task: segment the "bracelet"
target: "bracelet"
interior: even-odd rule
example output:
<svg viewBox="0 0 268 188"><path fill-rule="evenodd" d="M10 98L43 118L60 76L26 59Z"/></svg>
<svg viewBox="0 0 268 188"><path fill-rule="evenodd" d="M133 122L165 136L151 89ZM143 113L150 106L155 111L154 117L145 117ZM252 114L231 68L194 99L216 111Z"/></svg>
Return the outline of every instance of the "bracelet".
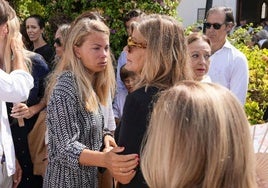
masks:
<svg viewBox="0 0 268 188"><path fill-rule="evenodd" d="M109 132L105 132L103 136L104 139L104 137L110 135L108 136L114 137L114 135L113 134Z"/></svg>

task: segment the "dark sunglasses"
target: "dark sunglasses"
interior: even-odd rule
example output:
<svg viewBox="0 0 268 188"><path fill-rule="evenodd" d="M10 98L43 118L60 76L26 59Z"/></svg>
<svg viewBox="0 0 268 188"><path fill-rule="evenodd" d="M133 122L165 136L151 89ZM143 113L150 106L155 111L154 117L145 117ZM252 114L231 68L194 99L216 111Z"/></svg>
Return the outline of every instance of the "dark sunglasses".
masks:
<svg viewBox="0 0 268 188"><path fill-rule="evenodd" d="M55 44L59 46L62 46L61 42L59 38L56 38L54 41Z"/></svg>
<svg viewBox="0 0 268 188"><path fill-rule="evenodd" d="M138 42L133 41L131 37L129 37L127 41L128 52L130 53L134 47L141 48L145 49L147 47L146 44L140 43L136 43Z"/></svg>
<svg viewBox="0 0 268 188"><path fill-rule="evenodd" d="M220 27L226 23L221 24L217 23L212 24L208 22L206 22L205 21L204 26L206 29L210 29L212 25L215 30L220 30L218 29L222 28Z"/></svg>

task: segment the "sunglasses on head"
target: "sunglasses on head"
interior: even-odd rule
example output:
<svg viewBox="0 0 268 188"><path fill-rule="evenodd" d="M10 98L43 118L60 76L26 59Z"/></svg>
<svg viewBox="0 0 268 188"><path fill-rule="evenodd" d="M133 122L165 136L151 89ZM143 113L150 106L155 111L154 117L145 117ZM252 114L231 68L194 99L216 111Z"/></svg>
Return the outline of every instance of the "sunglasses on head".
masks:
<svg viewBox="0 0 268 188"><path fill-rule="evenodd" d="M204 26L206 29L210 29L212 25L215 30L220 30L218 29L222 28L220 27L226 23L219 24L219 23L210 24L212 23L206 22L205 21Z"/></svg>
<svg viewBox="0 0 268 188"><path fill-rule="evenodd" d="M62 46L61 42L59 38L56 38L54 41L55 44L59 46Z"/></svg>
<svg viewBox="0 0 268 188"><path fill-rule="evenodd" d="M136 43L138 42L133 41L132 37L129 37L127 41L128 52L131 52L134 47L138 48L142 48L145 49L147 47L146 44L140 43Z"/></svg>

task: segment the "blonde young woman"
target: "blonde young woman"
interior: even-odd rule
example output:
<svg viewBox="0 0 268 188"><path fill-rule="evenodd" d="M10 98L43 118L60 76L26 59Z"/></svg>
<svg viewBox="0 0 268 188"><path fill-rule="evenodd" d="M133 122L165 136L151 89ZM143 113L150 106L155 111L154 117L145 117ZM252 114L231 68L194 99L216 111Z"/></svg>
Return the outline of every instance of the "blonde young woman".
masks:
<svg viewBox="0 0 268 188"><path fill-rule="evenodd" d="M49 72L49 68L45 61L41 55L27 50L22 48L21 53L31 61L31 74L34 79L34 87L32 88L26 101L14 104L8 102L6 103L8 111L9 123L10 121L12 135L15 148L16 156L22 168L22 178L19 187L33 187L37 188L42 187L42 176L35 176L33 173L33 165L30 154L29 150L28 139L28 135L32 130L34 126L40 111L47 105L42 100L44 94L45 86L45 79ZM20 23L18 17L14 16L12 19L8 20L9 37L14 37L16 36L15 32L20 30ZM23 120L22 124L16 120L19 119Z"/></svg>
<svg viewBox="0 0 268 188"><path fill-rule="evenodd" d="M131 35L128 40L127 51L127 58L126 69L134 72L141 77L136 86L134 91L127 96L124 107L123 114L120 125L115 132L118 133L118 146L125 146L124 154L135 153L139 153L143 136L147 128L147 125L154 102L158 93L173 86L173 85L182 80L191 78L186 46L185 36L182 28L180 25L174 18L162 15L153 14L153 15L144 16L137 22L132 25ZM128 177L119 176L115 177L121 184L120 187L137 187L142 188L147 186L139 168L137 167L135 177L133 173ZM119 170L123 173L129 171L125 167Z"/></svg>
<svg viewBox="0 0 268 188"><path fill-rule="evenodd" d="M10 188L12 187L16 188L20 182L22 173L19 163L16 160L13 142L11 134L10 125L8 119L8 115L6 106L5 102L19 103L17 102L25 101L28 97L30 90L33 86L33 79L29 72L30 62L23 52L24 48L23 45L22 36L19 31L19 29L15 30L10 28L9 21L16 17L16 14L13 8L4 0L0 0L0 92L0 136L0 157L1 161L0 166L0 187Z"/></svg>
<svg viewBox="0 0 268 188"><path fill-rule="evenodd" d="M210 83L205 83L189 81L185 81L172 88L162 93L157 102L153 111L147 133L144 139L145 143L142 150L141 163L141 167L146 181L150 187L155 188L169 187L170 188L225 188L229 187L242 188L256 188L253 147L249 130L249 125L243 108L233 94L227 89L222 86Z"/></svg>
<svg viewBox="0 0 268 188"><path fill-rule="evenodd" d="M116 154L123 151L124 147L117 147L110 135L110 131L104 132L104 119L101 110L100 105L107 105L111 89L114 87L114 72L112 64L109 43L109 28L101 21L84 17L75 21L69 30L68 39L65 44L65 50L61 61L55 72L56 79L52 79L48 87L49 91L49 99L47 107L48 145L48 156L49 160L43 186L47 188L56 187L65 187L94 188L98 187L97 174L97 167L102 167L106 168L113 174L127 176L134 173L134 169L137 165L138 161L137 154L123 155ZM101 146L103 141L108 152L100 152ZM124 173L120 172L120 168L125 168L130 171Z"/></svg>

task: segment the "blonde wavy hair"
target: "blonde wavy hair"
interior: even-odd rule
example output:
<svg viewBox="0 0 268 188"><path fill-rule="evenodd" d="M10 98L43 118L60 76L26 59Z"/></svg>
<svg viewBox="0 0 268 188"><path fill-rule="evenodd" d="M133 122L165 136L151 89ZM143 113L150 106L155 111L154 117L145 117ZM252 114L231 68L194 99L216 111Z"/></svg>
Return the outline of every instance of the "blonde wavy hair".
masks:
<svg viewBox="0 0 268 188"><path fill-rule="evenodd" d="M172 17L164 15L154 14L146 15L141 17L138 22L134 22L131 27L132 27L132 32L135 28L142 35L146 42L146 57L143 69L142 69L140 77L140 81L138 83L137 88L145 86L145 87L152 86L158 87L160 89L164 89L168 88L172 86L179 81L187 79L192 79L192 74L188 61L186 42L183 29L179 22Z"/></svg>
<svg viewBox="0 0 268 188"><path fill-rule="evenodd" d="M202 83L195 81L182 81L181 83L162 93L159 98L154 108L151 118L147 133L144 139L141 157L141 168L146 181L150 187L157 188L167 187L172 188L253 188L257 187L255 178L253 145L251 141L249 129L249 124L243 108L233 94L225 88L219 85L211 83Z"/></svg>
<svg viewBox="0 0 268 188"><path fill-rule="evenodd" d="M11 48L11 43L12 39L15 39L17 44L21 45L19 50L23 51L22 55L23 55L24 62L27 66L30 72L31 70L31 61L28 57L26 53L26 49L23 43L22 36L20 32L20 21L17 16L14 9L5 1L1 1L0 11L0 15L4 16L2 15L4 12L3 8L4 9L5 9L7 15L7 19L3 22L7 24L8 33L6 37L6 42L4 50L3 67L4 70L8 73L10 73L13 69L12 64L12 60L13 56Z"/></svg>
<svg viewBox="0 0 268 188"><path fill-rule="evenodd" d="M98 102L104 105L107 105L109 94L114 90L115 84L115 77L112 62L111 56L108 57L108 61L106 69L104 71L96 73L93 75L89 72L85 66L81 63L79 59L75 54L74 50L74 46L81 46L84 42L86 37L95 33L100 32L105 34L109 36L110 34L109 29L102 21L98 20L93 20L86 17L79 20L72 24L69 30L68 35L65 45L65 49L61 60L55 70L48 83L48 95L49 97L57 80L56 78L65 70L69 70L74 73L78 90L80 100L83 101L86 109L93 112L98 109Z"/></svg>

